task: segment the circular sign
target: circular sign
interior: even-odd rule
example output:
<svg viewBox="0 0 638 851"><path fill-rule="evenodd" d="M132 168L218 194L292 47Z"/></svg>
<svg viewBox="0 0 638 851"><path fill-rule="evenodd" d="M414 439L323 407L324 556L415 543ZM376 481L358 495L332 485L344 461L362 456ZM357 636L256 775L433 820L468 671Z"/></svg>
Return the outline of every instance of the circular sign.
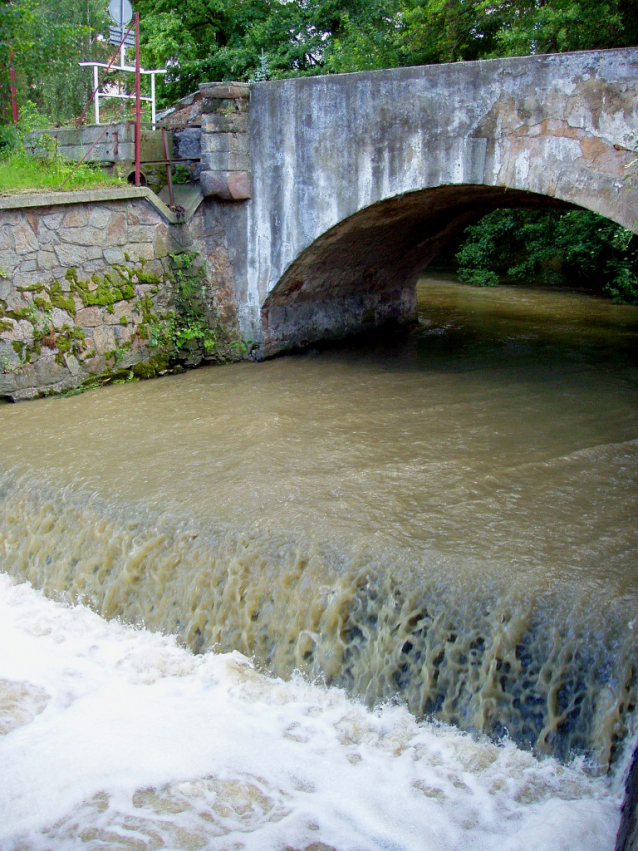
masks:
<svg viewBox="0 0 638 851"><path fill-rule="evenodd" d="M131 21L133 13L131 3L127 0L110 0L108 12L111 18L118 24L127 24Z"/></svg>

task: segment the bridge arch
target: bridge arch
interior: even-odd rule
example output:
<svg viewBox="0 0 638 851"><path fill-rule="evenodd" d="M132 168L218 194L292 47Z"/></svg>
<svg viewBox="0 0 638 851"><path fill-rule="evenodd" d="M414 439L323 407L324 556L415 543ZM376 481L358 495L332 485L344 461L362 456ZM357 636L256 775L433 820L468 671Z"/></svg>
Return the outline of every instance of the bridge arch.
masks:
<svg viewBox="0 0 638 851"><path fill-rule="evenodd" d="M420 67L259 83L250 88L250 151L253 196L246 208L246 272L244 290L238 294L238 311L243 332L260 341L265 354L347 332L385 318L411 315L414 308L414 281L447 239L491 209L508 206L580 206L635 230L638 217L638 182L626 179L638 135L638 48Z"/></svg>
<svg viewBox="0 0 638 851"><path fill-rule="evenodd" d="M447 243L488 212L498 208L563 209L573 206L549 196L497 187L470 185L455 185L422 190L379 202L355 214L323 234L294 261L267 296L261 310L264 354L268 355L376 326L389 320L407 321L416 314L416 283L425 268Z"/></svg>

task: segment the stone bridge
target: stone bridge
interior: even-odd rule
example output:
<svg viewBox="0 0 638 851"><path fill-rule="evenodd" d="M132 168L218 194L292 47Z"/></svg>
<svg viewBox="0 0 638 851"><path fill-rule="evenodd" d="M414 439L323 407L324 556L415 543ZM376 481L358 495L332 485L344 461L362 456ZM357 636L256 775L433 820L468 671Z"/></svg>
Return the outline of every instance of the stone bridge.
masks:
<svg viewBox="0 0 638 851"><path fill-rule="evenodd" d="M234 291L240 328L245 336L261 343L265 355L390 320L413 316L416 278L448 239L497 206L577 206L592 210L636 231L638 215L638 184L627 169L638 140L638 49L633 48L409 68L238 85L205 84L200 89L209 102L202 117L202 186L206 195L218 198L205 203L203 235L212 256L223 250L227 290Z"/></svg>
<svg viewBox="0 0 638 851"><path fill-rule="evenodd" d="M257 358L395 320L413 318L417 277L446 242L491 209L506 206L584 207L638 231L638 168L628 169L638 138L638 48L531 57L248 84L206 83L167 117L177 155L199 181L178 187L171 210L147 187L118 187L80 192L39 193L0 198L0 398L20 399L126 375L162 373L176 352L157 349L158 329L175 304L175 264L180 253L203 257L197 310L215 330L218 346L212 351L180 351L181 360L237 357L237 337L255 341ZM128 156L118 130L103 141L102 164ZM73 148L74 139L59 131L58 143Z"/></svg>

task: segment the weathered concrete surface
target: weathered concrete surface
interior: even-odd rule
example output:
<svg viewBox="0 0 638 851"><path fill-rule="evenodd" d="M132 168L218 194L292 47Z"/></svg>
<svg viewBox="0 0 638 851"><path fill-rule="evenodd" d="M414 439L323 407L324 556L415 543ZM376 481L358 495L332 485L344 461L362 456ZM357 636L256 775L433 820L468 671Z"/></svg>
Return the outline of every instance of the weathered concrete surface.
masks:
<svg viewBox="0 0 638 851"><path fill-rule="evenodd" d="M69 160L80 160L85 156L87 161L111 170L116 167L126 178L134 167L135 159L134 136L135 129L134 123L123 121L108 127L101 125L87 125L79 127L66 127L32 131L26 138L26 149L39 156L46 155L49 143L41 143L41 137L45 136L55 140L57 153ZM165 166L151 164L165 159L161 129L152 130L144 128L141 133L141 158L144 165L143 170L144 178L152 188L158 190L166 183ZM173 152L173 136L170 132L167 136L167 144L170 158Z"/></svg>
<svg viewBox="0 0 638 851"><path fill-rule="evenodd" d="M228 236L246 244L246 275L236 274L238 308L243 335L262 342L265 355L390 318L405 318L413 311L415 279L442 245L461 228L495 207L510 205L574 204L595 211L635 230L638 216L638 187L625 178L638 128L638 48L519 58L259 83L251 86L249 118L252 200L245 204L247 233Z"/></svg>

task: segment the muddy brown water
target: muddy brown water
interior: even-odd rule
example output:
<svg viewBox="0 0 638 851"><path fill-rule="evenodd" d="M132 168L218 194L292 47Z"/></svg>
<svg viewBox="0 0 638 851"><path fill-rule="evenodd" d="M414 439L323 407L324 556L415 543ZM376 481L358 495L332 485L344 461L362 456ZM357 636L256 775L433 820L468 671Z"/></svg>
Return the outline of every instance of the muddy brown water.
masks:
<svg viewBox="0 0 638 851"><path fill-rule="evenodd" d="M431 278L419 285L419 325L390 331L262 363L206 368L159 380L108 387L79 396L0 406L0 568L52 595L84 600L102 614L178 634L194 651L239 649L267 670L286 677L296 670L346 688L371 704L390 699L405 701L412 712L515 741L561 758L584 753L603 768L616 759L629 730L636 700L638 441L638 309L572 293L513 288L479 290Z"/></svg>

